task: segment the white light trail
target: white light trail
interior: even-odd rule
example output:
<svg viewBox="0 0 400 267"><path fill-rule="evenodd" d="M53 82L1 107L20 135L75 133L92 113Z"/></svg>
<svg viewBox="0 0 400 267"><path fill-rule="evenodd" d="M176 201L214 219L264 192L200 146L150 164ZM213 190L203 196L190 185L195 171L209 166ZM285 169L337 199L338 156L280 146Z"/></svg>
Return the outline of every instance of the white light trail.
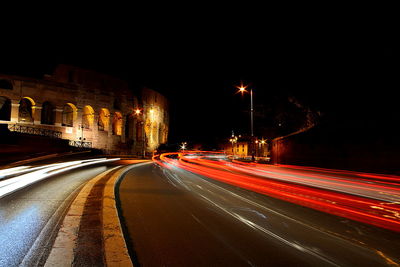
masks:
<svg viewBox="0 0 400 267"><path fill-rule="evenodd" d="M100 158L98 159L93 159L74 161L69 162L52 164L44 166L29 169L28 170L29 166L24 166L3 170L0 174L0 178L6 176L17 175L22 172L31 171L28 173L11 178L0 180L0 198L12 193L25 187L54 175L56 175L71 170L82 167L96 164L110 162L120 160L119 158L112 159Z"/></svg>

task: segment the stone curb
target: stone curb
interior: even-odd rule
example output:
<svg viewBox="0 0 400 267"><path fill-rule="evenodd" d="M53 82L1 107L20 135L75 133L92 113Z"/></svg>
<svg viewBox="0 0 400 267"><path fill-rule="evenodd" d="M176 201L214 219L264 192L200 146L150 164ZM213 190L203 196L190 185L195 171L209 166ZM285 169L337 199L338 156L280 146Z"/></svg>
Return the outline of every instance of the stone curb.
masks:
<svg viewBox="0 0 400 267"><path fill-rule="evenodd" d="M102 231L104 251L105 266L133 266L123 234L116 205L115 192L115 185L124 173L137 166L152 163L150 162L145 162L127 166L116 171L107 182L104 188L103 197L102 220ZM50 253L46 261L45 266L72 266L74 259L74 253L77 243L80 224L83 213L88 196L97 182L110 173L121 167L118 166L98 175L87 183L82 189L71 205L64 219Z"/></svg>
<svg viewBox="0 0 400 267"><path fill-rule="evenodd" d="M50 253L46 261L45 266L63 266L67 267L72 265L74 258L74 251L78 237L79 227L83 212L85 206L86 200L94 185L103 177L112 171L120 167L116 167L109 170L96 176L96 177L92 179L84 186L75 199L71 205L64 219Z"/></svg>
<svg viewBox="0 0 400 267"><path fill-rule="evenodd" d="M133 264L129 254L121 226L116 205L115 192L115 187L118 181L122 178L123 174L129 171L129 170L138 166L151 163L151 162L144 162L130 165L119 170L106 184L103 196L103 237L105 256L106 266L133 266Z"/></svg>
<svg viewBox="0 0 400 267"><path fill-rule="evenodd" d="M115 194L115 185L125 172L130 169L126 167L121 169L109 180L107 182L104 189L103 198L103 214L102 218L103 226L103 237L106 266L133 266L125 241L121 227L121 224L119 219L116 205Z"/></svg>

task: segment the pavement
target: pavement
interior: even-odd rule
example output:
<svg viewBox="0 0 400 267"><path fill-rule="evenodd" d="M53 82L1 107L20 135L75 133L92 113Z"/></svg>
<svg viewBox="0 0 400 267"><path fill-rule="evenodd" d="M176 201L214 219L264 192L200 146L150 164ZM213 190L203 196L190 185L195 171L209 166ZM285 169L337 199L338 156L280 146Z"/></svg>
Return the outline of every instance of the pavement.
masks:
<svg viewBox="0 0 400 267"><path fill-rule="evenodd" d="M106 171L110 167L100 164L76 169L44 179L12 193L0 197L0 233L2 244L0 247L0 266L39 266L48 255L48 249L54 241L59 226L66 211L79 191L85 183L97 175ZM0 189L4 189L2 181L0 182ZM12 181L12 178L5 180L5 182Z"/></svg>
<svg viewBox="0 0 400 267"><path fill-rule="evenodd" d="M127 166L117 166L97 176L89 181L82 189L69 208L65 216L50 253L44 266L133 266L127 248L119 219L115 198L115 185L124 174L131 169L138 165L129 165ZM125 164L146 164L141 161L125 160ZM124 163L124 161L118 163Z"/></svg>
<svg viewBox="0 0 400 267"><path fill-rule="evenodd" d="M127 157L121 160L117 159L107 160L95 159L76 161L75 157L82 157L82 153L68 153L64 154L53 154L12 164L8 170L2 170L0 189L5 194L0 194L0 235L5 243L0 248L0 266L107 266L132 266L126 247L117 212L114 187L124 173L135 166L149 160L138 160ZM21 166L39 164L36 167ZM46 160L53 164L45 165ZM75 159L72 163L65 160L71 160Z"/></svg>

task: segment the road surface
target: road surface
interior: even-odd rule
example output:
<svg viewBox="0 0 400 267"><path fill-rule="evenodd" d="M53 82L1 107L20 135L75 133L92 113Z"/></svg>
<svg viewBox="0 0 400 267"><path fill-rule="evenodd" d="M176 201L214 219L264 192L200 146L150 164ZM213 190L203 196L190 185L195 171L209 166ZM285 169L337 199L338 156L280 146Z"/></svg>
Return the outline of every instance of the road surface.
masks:
<svg viewBox="0 0 400 267"><path fill-rule="evenodd" d="M212 170L204 171L203 175L182 169L182 165L164 164L153 163L135 167L125 175L119 186L119 196L120 213L131 255L136 265L149 266L387 266L397 266L400 262L400 236L398 232L367 224L338 216L262 194L210 178ZM234 169L224 169L226 177L235 173Z"/></svg>
<svg viewBox="0 0 400 267"><path fill-rule="evenodd" d="M63 217L64 213L75 196L83 184L92 178L108 169L108 167L102 164L76 169L60 174L48 177L27 186L12 193L6 194L0 197L0 235L1 239L0 254L0 266L17 266L21 264L24 266L34 266L37 264L41 265L45 260L53 242L58 229L58 224ZM12 179L0 180L0 189L6 189L12 185L16 185L18 181L11 183ZM35 174L33 178L37 178L39 174Z"/></svg>

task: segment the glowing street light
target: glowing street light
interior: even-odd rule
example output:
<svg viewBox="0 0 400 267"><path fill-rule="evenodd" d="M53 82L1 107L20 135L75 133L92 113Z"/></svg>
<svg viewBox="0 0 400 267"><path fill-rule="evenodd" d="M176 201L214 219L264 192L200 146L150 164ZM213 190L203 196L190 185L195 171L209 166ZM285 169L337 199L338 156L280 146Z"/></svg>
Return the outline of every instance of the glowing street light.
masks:
<svg viewBox="0 0 400 267"><path fill-rule="evenodd" d="M231 136L233 137L228 140L232 143L232 147L233 159L235 155L234 147L234 143L236 143L238 139L239 138L235 136Z"/></svg>
<svg viewBox="0 0 400 267"><path fill-rule="evenodd" d="M260 156L260 154L263 155L264 153L264 145L265 145L267 140L266 140L262 138L261 140L256 140L255 143L258 144L257 151L257 156Z"/></svg>
<svg viewBox="0 0 400 267"><path fill-rule="evenodd" d="M140 124L142 125L141 129L142 127L142 133L143 141L142 139L143 145L142 144L143 149L143 158L145 158L146 154L146 144L145 146L146 141L144 140L146 140L144 127L144 118L142 118L142 121L141 119ZM135 115L138 117L142 114L142 110L140 108L136 108L134 111Z"/></svg>
<svg viewBox="0 0 400 267"><path fill-rule="evenodd" d="M253 92L251 88L250 89L250 109L251 131L251 145L252 161L256 160L255 159L254 150L254 121L253 116L254 118L253 100ZM239 86L235 86L239 89L238 93L239 92L243 94L249 92L245 89L247 89L248 85L245 86L241 81L241 85Z"/></svg>
<svg viewBox="0 0 400 267"><path fill-rule="evenodd" d="M181 145L181 147L180 147L182 151L185 151L187 143L188 142L182 142Z"/></svg>
<svg viewBox="0 0 400 267"><path fill-rule="evenodd" d="M249 86L244 86L242 82L240 86L238 86L236 87L240 90L238 92L242 93L242 96L245 92L249 92L245 89Z"/></svg>

